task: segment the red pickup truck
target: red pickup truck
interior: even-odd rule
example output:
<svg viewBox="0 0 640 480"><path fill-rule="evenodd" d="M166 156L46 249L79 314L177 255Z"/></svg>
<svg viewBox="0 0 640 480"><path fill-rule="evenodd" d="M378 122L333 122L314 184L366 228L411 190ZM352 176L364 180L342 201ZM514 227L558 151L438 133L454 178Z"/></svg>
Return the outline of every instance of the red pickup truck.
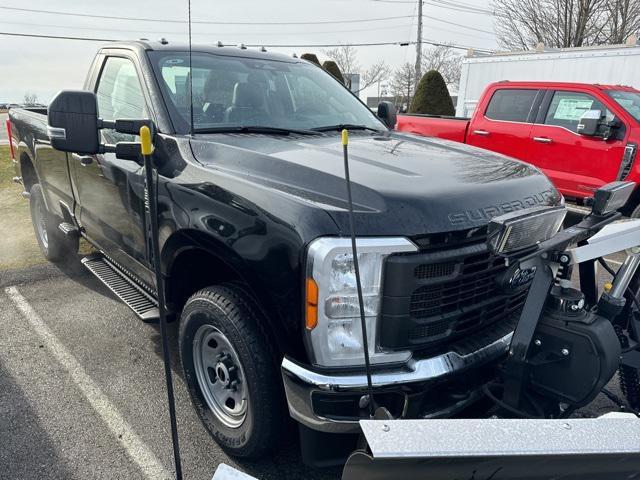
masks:
<svg viewBox="0 0 640 480"><path fill-rule="evenodd" d="M626 180L640 183L640 165L634 162L640 141L640 91L630 87L573 83L545 82L513 82L504 81L490 84L483 93L471 118L443 117L424 115L399 115L396 130L427 136L438 137L479 147L520 159L540 168L555 184L563 195L580 203L601 186L615 180ZM629 216L640 217L640 191L637 190L623 211ZM594 128L585 128L584 118L595 119L592 124Z"/></svg>

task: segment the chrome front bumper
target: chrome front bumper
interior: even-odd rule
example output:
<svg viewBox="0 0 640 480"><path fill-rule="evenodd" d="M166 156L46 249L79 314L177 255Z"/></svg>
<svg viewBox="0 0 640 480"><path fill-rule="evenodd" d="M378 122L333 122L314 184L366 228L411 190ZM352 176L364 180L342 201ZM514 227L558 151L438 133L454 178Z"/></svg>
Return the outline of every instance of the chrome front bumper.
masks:
<svg viewBox="0 0 640 480"><path fill-rule="evenodd" d="M317 372L286 357L284 357L281 367L290 415L297 421L314 430L332 433L358 433L360 429L357 419L351 420L337 420L324 417L314 411L313 396L319 393L366 393L367 379L365 374L328 374ZM429 358L417 360L412 359L404 365L393 370L377 371L372 374L372 385L377 390L387 390L404 385L425 384L486 363L499 358L507 352L511 341L512 332L475 351L464 355L451 351Z"/></svg>

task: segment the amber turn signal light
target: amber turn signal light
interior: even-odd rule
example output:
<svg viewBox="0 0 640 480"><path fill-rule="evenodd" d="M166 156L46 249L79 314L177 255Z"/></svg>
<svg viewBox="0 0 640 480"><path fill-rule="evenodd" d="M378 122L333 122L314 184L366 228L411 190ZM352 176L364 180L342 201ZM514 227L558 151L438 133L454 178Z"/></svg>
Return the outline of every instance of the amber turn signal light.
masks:
<svg viewBox="0 0 640 480"><path fill-rule="evenodd" d="M318 287L316 283L313 279L309 278L306 281L306 327L309 331L313 329L317 326L318 318Z"/></svg>

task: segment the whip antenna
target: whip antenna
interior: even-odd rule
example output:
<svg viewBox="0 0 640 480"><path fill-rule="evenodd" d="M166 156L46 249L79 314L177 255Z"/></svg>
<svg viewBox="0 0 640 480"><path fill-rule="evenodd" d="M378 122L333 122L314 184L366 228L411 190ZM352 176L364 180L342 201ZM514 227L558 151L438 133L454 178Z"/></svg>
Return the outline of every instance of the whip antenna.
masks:
<svg viewBox="0 0 640 480"><path fill-rule="evenodd" d="M370 416L373 418L375 409L374 405L371 369L369 354L366 321L364 311L364 305L357 253L357 249L355 232L353 206L351 186L348 157L348 130L342 129L342 140L344 159L344 166L347 194L350 229L350 234L357 293L360 313L361 329L362 331L365 367L367 382L368 404Z"/></svg>
<svg viewBox="0 0 640 480"><path fill-rule="evenodd" d="M154 170L153 154L154 150L150 128L146 125L141 127L139 132L141 149L144 164L145 180L149 201L149 212L151 232L151 246L158 298L158 306L160 321L160 331L162 344L166 386L175 466L176 480L182 480L182 471L179 448L179 442L175 406L175 401L167 327L165 301L165 288L161 270L160 250L159 243L157 183L158 174Z"/></svg>
<svg viewBox="0 0 640 480"><path fill-rule="evenodd" d="M188 37L189 59L189 86L190 118L190 135L193 136L194 134L194 120L193 97L193 80L192 57L192 32L191 9L191 0L188 0Z"/></svg>

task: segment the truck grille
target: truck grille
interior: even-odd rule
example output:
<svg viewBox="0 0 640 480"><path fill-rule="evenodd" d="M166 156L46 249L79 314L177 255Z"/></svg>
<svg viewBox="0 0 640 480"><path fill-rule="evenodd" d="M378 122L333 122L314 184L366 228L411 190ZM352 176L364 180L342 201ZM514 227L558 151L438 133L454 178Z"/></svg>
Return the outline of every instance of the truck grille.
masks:
<svg viewBox="0 0 640 480"><path fill-rule="evenodd" d="M625 180L629 174L634 163L636 157L638 146L637 144L631 142L626 145L623 156L620 169L618 176L618 180Z"/></svg>
<svg viewBox="0 0 640 480"><path fill-rule="evenodd" d="M508 319L522 308L528 292L522 290L507 292L501 290L495 280L507 270L503 259L490 253L483 243L443 251L389 256L386 261L384 279L380 336L380 346L393 349L408 348L423 348L428 345L452 340Z"/></svg>

